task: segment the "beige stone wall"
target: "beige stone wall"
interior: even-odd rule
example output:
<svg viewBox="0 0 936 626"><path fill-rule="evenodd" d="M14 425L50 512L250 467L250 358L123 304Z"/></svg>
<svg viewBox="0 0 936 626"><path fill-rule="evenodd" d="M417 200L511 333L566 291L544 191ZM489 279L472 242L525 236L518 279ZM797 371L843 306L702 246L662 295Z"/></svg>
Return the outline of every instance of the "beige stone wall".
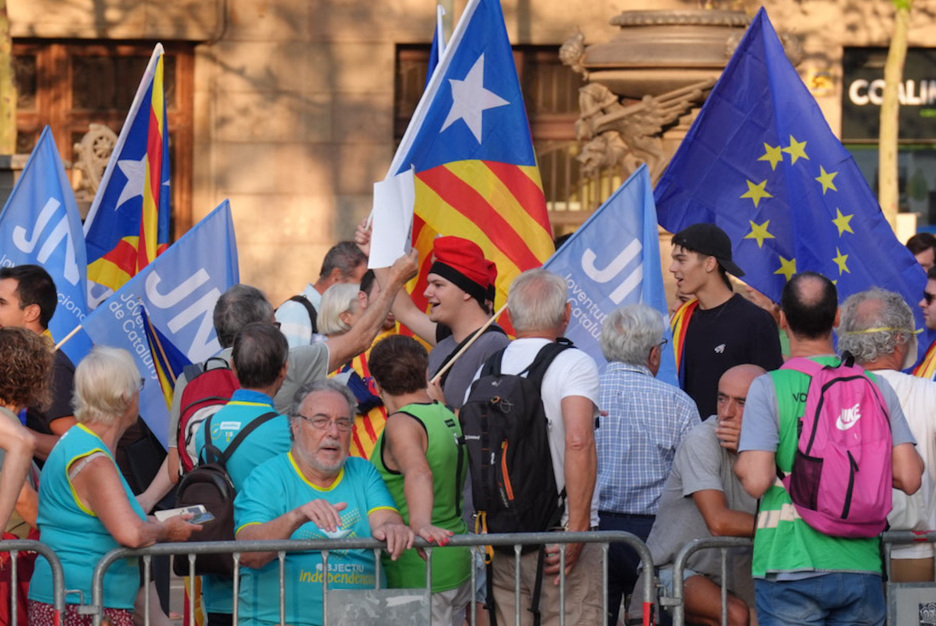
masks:
<svg viewBox="0 0 936 626"><path fill-rule="evenodd" d="M138 39L179 39L199 42L195 67L195 129L194 218L199 219L225 198L230 198L235 215L243 280L261 286L277 304L315 279L322 256L335 241L352 236L354 224L369 212L372 183L384 177L393 152L392 131L395 44L429 41L434 23L434 0L163 0L8 0L15 37ZM832 76L831 88L816 94L833 129L840 127L842 45L886 45L892 24L890 0L772 0L766 3L777 28L801 37L806 55L799 69L805 78L820 72ZM579 29L590 43L607 41L618 32L608 21L623 9L698 8L699 1L666 0L503 0L508 29L514 43L559 44ZM936 0L918 0L910 45L936 47ZM466 0L454 0L455 12L460 14Z"/></svg>
<svg viewBox="0 0 936 626"><path fill-rule="evenodd" d="M222 0L7 0L13 37L101 39L172 39L206 41L219 33Z"/></svg>

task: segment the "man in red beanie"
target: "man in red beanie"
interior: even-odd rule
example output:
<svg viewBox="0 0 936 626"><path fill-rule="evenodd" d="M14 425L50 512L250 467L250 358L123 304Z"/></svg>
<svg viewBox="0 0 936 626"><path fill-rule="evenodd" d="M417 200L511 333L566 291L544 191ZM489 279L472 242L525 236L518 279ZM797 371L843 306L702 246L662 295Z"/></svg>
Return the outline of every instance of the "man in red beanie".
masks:
<svg viewBox="0 0 936 626"><path fill-rule="evenodd" d="M480 247L470 240L453 236L445 236L435 239L433 249L433 262L428 275L428 285L424 294L431 307L428 314L419 309L405 291L399 292L393 304L392 312L396 319L433 347L429 357L429 375L432 379L481 328L492 315L497 273L496 265L485 257ZM430 394L457 410L464 402L466 391L479 367L493 354L506 346L510 341L503 329L493 323L465 352L442 377L439 384L430 386ZM357 231L355 240L365 254L369 253L370 229L362 222ZM382 270L377 270L378 280L382 281Z"/></svg>
<svg viewBox="0 0 936 626"><path fill-rule="evenodd" d="M419 310L408 295L401 291L394 303L393 312L399 320L427 342L434 345L429 358L429 377L434 377L477 332L491 316L497 272L496 264L486 259L479 245L454 235L435 239L433 251L434 260L428 275L428 286L424 294L431 307L428 315ZM447 404L457 409L463 404L467 389L478 369L490 355L505 347L510 342L503 329L494 324L459 358L440 380L441 391Z"/></svg>

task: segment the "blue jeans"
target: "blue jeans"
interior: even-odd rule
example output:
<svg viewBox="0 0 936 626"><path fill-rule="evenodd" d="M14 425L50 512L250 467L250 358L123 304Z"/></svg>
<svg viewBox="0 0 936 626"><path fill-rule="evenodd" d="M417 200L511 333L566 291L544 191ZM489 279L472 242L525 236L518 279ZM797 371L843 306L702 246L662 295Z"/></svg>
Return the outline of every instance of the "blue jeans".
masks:
<svg viewBox="0 0 936 626"><path fill-rule="evenodd" d="M608 576L608 625L613 626L617 624L619 610L623 598L632 593L638 577L637 569L640 564L640 558L636 551L625 543L611 543L609 551ZM631 532L645 542L649 534L656 516L644 515L616 514L599 511L599 530Z"/></svg>
<svg viewBox="0 0 936 626"><path fill-rule="evenodd" d="M755 589L758 621L761 626L842 624L847 625L884 625L886 615L886 606L882 580L879 575L868 573L830 573L794 581L771 581L760 579L755 580Z"/></svg>

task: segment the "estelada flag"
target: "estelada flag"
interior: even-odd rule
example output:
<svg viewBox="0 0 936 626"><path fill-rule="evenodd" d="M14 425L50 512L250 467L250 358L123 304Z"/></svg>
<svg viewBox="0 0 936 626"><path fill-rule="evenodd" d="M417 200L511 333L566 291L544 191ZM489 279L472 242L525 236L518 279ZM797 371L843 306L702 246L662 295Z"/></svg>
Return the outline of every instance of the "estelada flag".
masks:
<svg viewBox="0 0 936 626"><path fill-rule="evenodd" d="M84 229L88 259L89 304L92 308L118 289L156 258L170 244L170 166L164 80L164 51L161 44L157 44L151 57L89 212Z"/></svg>
<svg viewBox="0 0 936 626"><path fill-rule="evenodd" d="M510 282L522 271L541 266L555 250L521 88L499 0L470 0L417 107L390 168L390 176L415 167L416 197L413 244L420 252L421 271L412 295L418 306L422 306L433 241L439 235L453 235L473 240L498 268L496 307L504 303Z"/></svg>

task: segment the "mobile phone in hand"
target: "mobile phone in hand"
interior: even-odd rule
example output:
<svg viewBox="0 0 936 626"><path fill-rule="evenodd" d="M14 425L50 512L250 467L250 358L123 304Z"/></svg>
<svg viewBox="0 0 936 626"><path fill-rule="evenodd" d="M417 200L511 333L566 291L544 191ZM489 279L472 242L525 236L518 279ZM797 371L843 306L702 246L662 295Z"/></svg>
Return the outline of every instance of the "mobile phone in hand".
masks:
<svg viewBox="0 0 936 626"><path fill-rule="evenodd" d="M207 510L197 514L192 518L188 520L189 523L194 524L203 524L214 520L215 519L214 515Z"/></svg>

